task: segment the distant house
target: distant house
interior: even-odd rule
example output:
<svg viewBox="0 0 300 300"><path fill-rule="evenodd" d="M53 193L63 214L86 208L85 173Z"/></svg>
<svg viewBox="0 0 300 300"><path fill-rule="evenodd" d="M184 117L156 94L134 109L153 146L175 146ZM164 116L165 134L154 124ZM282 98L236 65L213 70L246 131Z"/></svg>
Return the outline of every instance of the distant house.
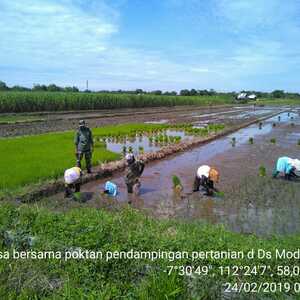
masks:
<svg viewBox="0 0 300 300"><path fill-rule="evenodd" d="M246 97L250 100L256 100L257 98L258 97L254 94L251 94Z"/></svg>
<svg viewBox="0 0 300 300"><path fill-rule="evenodd" d="M244 102L248 100L256 100L257 98L258 97L254 94L249 94L249 95L245 92L241 92L243 93L239 93L236 97L236 100L239 101Z"/></svg>
<svg viewBox="0 0 300 300"><path fill-rule="evenodd" d="M247 93L241 93L236 96L236 100L247 100Z"/></svg>

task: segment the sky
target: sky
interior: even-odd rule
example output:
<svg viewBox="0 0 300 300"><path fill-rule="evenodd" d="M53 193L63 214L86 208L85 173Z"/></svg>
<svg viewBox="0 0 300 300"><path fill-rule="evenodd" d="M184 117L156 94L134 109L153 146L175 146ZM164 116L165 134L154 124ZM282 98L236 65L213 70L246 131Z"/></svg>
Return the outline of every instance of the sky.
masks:
<svg viewBox="0 0 300 300"><path fill-rule="evenodd" d="M253 90L270 91L277 89L300 93L300 0L109 0L0 0L0 80L5 81L9 86L20 85L30 87L34 84L47 84L54 83L60 86L76 86L83 90L88 79L90 90L127 90L140 88L150 90L212 89L223 91Z"/></svg>

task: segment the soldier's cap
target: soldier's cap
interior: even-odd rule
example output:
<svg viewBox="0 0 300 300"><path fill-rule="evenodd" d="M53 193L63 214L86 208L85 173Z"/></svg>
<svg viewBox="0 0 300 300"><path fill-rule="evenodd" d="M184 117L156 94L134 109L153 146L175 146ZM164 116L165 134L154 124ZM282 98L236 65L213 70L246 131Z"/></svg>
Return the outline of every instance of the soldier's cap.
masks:
<svg viewBox="0 0 300 300"><path fill-rule="evenodd" d="M83 120L80 120L79 122L79 126L85 126L86 124L87 123Z"/></svg>

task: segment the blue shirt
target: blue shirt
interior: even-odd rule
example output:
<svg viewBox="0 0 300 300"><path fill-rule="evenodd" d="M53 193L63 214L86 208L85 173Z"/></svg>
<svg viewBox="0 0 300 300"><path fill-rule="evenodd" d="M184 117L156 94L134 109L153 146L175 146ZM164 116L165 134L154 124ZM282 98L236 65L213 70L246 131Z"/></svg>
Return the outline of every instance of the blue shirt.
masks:
<svg viewBox="0 0 300 300"><path fill-rule="evenodd" d="M118 192L117 185L112 182L108 181L105 184L105 190L108 191L108 194L114 196L116 196Z"/></svg>
<svg viewBox="0 0 300 300"><path fill-rule="evenodd" d="M279 172L283 172L285 174L289 174L293 168L291 164L289 162L290 158L286 157L280 157L277 162L276 169Z"/></svg>

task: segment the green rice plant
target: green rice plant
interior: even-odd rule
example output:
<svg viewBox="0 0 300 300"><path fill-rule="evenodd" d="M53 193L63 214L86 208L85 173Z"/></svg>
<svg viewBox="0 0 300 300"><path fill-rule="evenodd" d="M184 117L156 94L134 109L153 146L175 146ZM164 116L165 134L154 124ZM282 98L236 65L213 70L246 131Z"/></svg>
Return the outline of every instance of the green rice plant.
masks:
<svg viewBox="0 0 300 300"><path fill-rule="evenodd" d="M127 149L126 145L123 145L122 148L122 152L125 157L127 150Z"/></svg>
<svg viewBox="0 0 300 300"><path fill-rule="evenodd" d="M132 146L129 146L128 149L128 153L133 153L133 150Z"/></svg>
<svg viewBox="0 0 300 300"><path fill-rule="evenodd" d="M175 143L179 143L181 140L181 136L175 136L174 139L175 139Z"/></svg>
<svg viewBox="0 0 300 300"><path fill-rule="evenodd" d="M143 154L144 152L144 147L140 146L139 146L138 150L139 148L139 154Z"/></svg>
<svg viewBox="0 0 300 300"><path fill-rule="evenodd" d="M265 177L266 175L266 169L262 164L259 168L259 176L261 177Z"/></svg>
<svg viewBox="0 0 300 300"><path fill-rule="evenodd" d="M236 137L232 137L231 142L232 147L235 147L236 143Z"/></svg>
<svg viewBox="0 0 300 300"><path fill-rule="evenodd" d="M249 139L249 144L253 145L252 144L254 143L254 139L255 138L251 137Z"/></svg>
<svg viewBox="0 0 300 300"><path fill-rule="evenodd" d="M181 181L180 179L177 175L173 175L172 178L173 188L176 189L180 187L182 187Z"/></svg>
<svg viewBox="0 0 300 300"><path fill-rule="evenodd" d="M270 141L270 143L275 144L276 144L276 138L271 138Z"/></svg>
<svg viewBox="0 0 300 300"><path fill-rule="evenodd" d="M298 139L297 144L299 147L300 145L300 139Z"/></svg>

